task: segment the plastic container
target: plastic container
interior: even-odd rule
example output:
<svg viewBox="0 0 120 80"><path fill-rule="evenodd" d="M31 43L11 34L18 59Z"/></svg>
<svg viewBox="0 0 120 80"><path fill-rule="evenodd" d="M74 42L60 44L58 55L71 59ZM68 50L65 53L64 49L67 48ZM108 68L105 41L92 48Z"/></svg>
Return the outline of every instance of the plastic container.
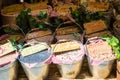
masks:
<svg viewBox="0 0 120 80"><path fill-rule="evenodd" d="M24 57L20 55L19 58L19 60L27 76L29 80L42 80L46 78L48 73L49 67L49 63L52 61L50 60L52 55L50 51L48 50L43 50L45 51L38 52L31 55L26 56Z"/></svg>

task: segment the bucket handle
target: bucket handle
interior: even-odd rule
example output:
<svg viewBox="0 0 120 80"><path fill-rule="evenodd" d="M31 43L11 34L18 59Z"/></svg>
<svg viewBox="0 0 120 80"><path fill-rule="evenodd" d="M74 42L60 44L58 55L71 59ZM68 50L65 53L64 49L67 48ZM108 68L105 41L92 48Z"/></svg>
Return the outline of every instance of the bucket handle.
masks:
<svg viewBox="0 0 120 80"><path fill-rule="evenodd" d="M76 24L82 32L81 39L78 40L82 42L80 43L83 43L85 34L86 34L86 32L78 23L74 22L74 24ZM64 23L59 24L55 30L55 31L53 34L54 39L56 36L56 32L60 27L66 23L67 22L62 22ZM74 32L73 31L73 33L74 33Z"/></svg>
<svg viewBox="0 0 120 80"><path fill-rule="evenodd" d="M86 32L78 23L74 22L74 24L76 24L82 32L81 39L81 41L79 38L78 42L79 40L83 45L84 37ZM63 23L59 24L56 29L54 33L53 34L54 40L56 36L56 33L57 29L58 29L64 24L66 23L64 21ZM57 45L58 42L59 44L59 42L58 40L55 44L54 49L53 47L53 51ZM70 39L69 41L71 41ZM67 39L67 41L68 41L68 40Z"/></svg>

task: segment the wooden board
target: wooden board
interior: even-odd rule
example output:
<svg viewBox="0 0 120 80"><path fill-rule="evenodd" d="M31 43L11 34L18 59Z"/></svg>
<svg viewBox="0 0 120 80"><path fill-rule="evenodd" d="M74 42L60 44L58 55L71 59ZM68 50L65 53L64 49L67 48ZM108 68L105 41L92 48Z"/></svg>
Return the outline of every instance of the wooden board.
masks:
<svg viewBox="0 0 120 80"><path fill-rule="evenodd" d="M19 40L23 39L23 36L21 35L5 35L5 37L1 38L0 40L0 44L3 44L7 42L7 40L11 40L15 38L15 39L19 41ZM1 37L2 37L2 36L1 35ZM3 35L3 36L4 36L4 35Z"/></svg>
<svg viewBox="0 0 120 80"><path fill-rule="evenodd" d="M100 31L107 29L107 27L104 21L102 20L98 20L96 21L92 21L84 24L84 28L86 29L86 34L90 34L95 32Z"/></svg>
<svg viewBox="0 0 120 80"><path fill-rule="evenodd" d="M87 8L85 8L89 11L94 12L105 11L109 9L110 4L105 2L89 2Z"/></svg>
<svg viewBox="0 0 120 80"><path fill-rule="evenodd" d="M42 31L38 31L30 33L27 35L27 39L31 39L40 37L48 35L53 33L50 32L52 31L46 30L40 30Z"/></svg>
<svg viewBox="0 0 120 80"><path fill-rule="evenodd" d="M15 50L12 45L11 42L7 42L9 43L6 43L2 45L0 45L0 47L1 51L0 56L1 57L10 53L14 51L15 51Z"/></svg>
<svg viewBox="0 0 120 80"><path fill-rule="evenodd" d="M78 42L76 41L71 41L69 42L60 43L56 44L52 44L51 47L53 51L53 53L58 54L60 52L64 52L74 50L80 49L80 46Z"/></svg>
<svg viewBox="0 0 120 80"><path fill-rule="evenodd" d="M69 27L60 28L56 30L56 33L57 35L61 35L70 34L74 32L80 32L80 30L75 26L67 26Z"/></svg>

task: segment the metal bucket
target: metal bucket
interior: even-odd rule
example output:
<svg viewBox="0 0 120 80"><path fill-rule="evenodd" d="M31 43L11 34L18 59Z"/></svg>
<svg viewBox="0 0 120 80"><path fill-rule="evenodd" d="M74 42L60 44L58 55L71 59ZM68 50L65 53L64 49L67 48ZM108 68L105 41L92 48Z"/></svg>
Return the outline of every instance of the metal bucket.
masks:
<svg viewBox="0 0 120 80"><path fill-rule="evenodd" d="M120 27L119 29L120 24L120 20L118 20L114 22L113 27L113 31L115 36L119 39L120 39Z"/></svg>
<svg viewBox="0 0 120 80"><path fill-rule="evenodd" d="M93 78L98 79L102 79L107 78L110 73L112 69L112 66L114 62L115 56L113 51L112 50L111 46L106 46L107 45L109 44L105 43L107 44L98 44L96 43L102 43L105 41L100 37L92 37L94 38L90 38L87 42L86 44L90 43L89 44L89 46L88 47L86 46L86 53L89 66L90 71L93 77ZM93 47L90 48L94 51L89 50L88 52L88 48L89 47L91 46ZM105 52L101 52L100 49L105 50L103 51ZM93 44L97 44L98 45L94 46L91 45L95 45ZM108 47L110 48L107 49L106 47ZM100 48L99 45L102 46ZM105 45L105 49L103 46L104 45L104 47ZM94 55L97 54L98 53L98 55ZM97 50L98 48L99 50ZM103 47L103 48L101 48L102 47ZM100 52L102 53L99 53Z"/></svg>
<svg viewBox="0 0 120 80"><path fill-rule="evenodd" d="M25 63L21 63L22 66L28 78L28 80L42 80L46 78L49 70L49 64L41 64L41 63L34 66L35 67L30 68L26 67L27 66L23 64Z"/></svg>
<svg viewBox="0 0 120 80"><path fill-rule="evenodd" d="M4 67L0 67L0 79L5 80L16 80L17 78L17 70L18 68L17 61L15 61L13 62L8 64L3 66Z"/></svg>
<svg viewBox="0 0 120 80"><path fill-rule="evenodd" d="M117 80L119 80L120 78L120 61L118 59L117 62L117 71L116 72L117 76Z"/></svg>
<svg viewBox="0 0 120 80"><path fill-rule="evenodd" d="M91 58L87 57L90 71L93 77L93 78L98 79L103 79L107 77L108 77L108 76L110 73L112 69L112 65L114 61L115 60L105 61L98 65L97 66L91 65L90 60L90 59Z"/></svg>
<svg viewBox="0 0 120 80"><path fill-rule="evenodd" d="M29 80L42 80L46 78L48 73L49 67L49 63L51 62L49 62L51 58L51 53L47 51L49 50L44 50L46 51L39 52L25 57L19 56L19 60L27 76Z"/></svg>
<svg viewBox="0 0 120 80"><path fill-rule="evenodd" d="M75 79L78 75L81 69L82 64L84 56L84 46L83 48L81 43L81 50L76 50L63 53L64 54L54 55L52 58L52 62L57 65L58 68L60 73L63 78L71 79Z"/></svg>
<svg viewBox="0 0 120 80"><path fill-rule="evenodd" d="M64 78L73 79L77 77L80 72L83 60L83 56L81 60L71 64L57 64L57 66L62 77Z"/></svg>

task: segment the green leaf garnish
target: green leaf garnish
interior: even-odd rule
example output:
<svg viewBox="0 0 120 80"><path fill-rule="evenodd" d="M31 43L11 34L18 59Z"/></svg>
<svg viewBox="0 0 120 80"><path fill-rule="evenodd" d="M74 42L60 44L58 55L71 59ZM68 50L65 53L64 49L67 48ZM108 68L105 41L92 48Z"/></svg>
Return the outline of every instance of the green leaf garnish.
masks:
<svg viewBox="0 0 120 80"><path fill-rule="evenodd" d="M111 46L113 50L116 55L116 59L120 59L120 44L118 38L117 38L114 36L107 35L103 35L103 39L107 41L110 46Z"/></svg>

